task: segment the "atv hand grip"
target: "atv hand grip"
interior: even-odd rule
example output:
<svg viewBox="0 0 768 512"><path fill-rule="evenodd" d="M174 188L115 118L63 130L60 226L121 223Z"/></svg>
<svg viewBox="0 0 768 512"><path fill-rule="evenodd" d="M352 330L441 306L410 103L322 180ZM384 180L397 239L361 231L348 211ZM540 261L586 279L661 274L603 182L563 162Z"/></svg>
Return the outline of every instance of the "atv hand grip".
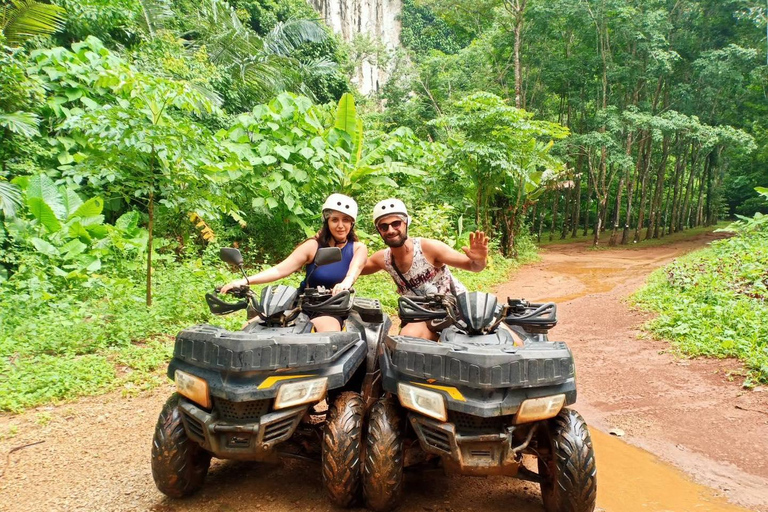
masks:
<svg viewBox="0 0 768 512"><path fill-rule="evenodd" d="M211 293L206 293L205 298L211 312L215 315L223 315L238 311L246 308L248 303L247 300L242 300L234 303L226 302L220 299L215 295Z"/></svg>
<svg viewBox="0 0 768 512"><path fill-rule="evenodd" d="M533 326L545 329L549 329L555 326L557 322L556 313L556 304L551 302L540 304L533 304L525 303L523 307L519 305L511 306L507 306L504 322L510 325Z"/></svg>
<svg viewBox="0 0 768 512"><path fill-rule="evenodd" d="M444 306L439 301L434 298L419 298L404 296L400 296L398 302L398 310L399 316L403 321L410 322L428 321L434 319L441 319L447 317L448 313Z"/></svg>
<svg viewBox="0 0 768 512"><path fill-rule="evenodd" d="M352 308L351 294L349 290L344 290L334 295L328 294L328 299L322 300L320 299L326 295L319 296L310 294L315 289L306 289L301 302L301 309L306 312L311 313L319 313L343 315L348 313Z"/></svg>

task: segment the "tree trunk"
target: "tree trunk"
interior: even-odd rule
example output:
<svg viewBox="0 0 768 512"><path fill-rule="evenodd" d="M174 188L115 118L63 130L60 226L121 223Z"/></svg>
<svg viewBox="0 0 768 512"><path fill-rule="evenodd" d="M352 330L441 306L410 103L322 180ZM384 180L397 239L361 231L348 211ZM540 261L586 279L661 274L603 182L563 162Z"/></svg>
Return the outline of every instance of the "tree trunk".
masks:
<svg viewBox="0 0 768 512"><path fill-rule="evenodd" d="M154 209L154 193L151 188L149 195L148 208L148 214L149 218L148 223L147 258L146 283L146 304L149 308L152 304L152 263L153 241Z"/></svg>
<svg viewBox="0 0 768 512"><path fill-rule="evenodd" d="M696 146L695 142L691 142L689 173L686 189L682 213L682 217L679 223L678 230L684 230L691 227L691 218L692 214L691 209L692 204L691 200L693 193L694 185L694 181L696 173L696 169L700 147Z"/></svg>
<svg viewBox="0 0 768 512"><path fill-rule="evenodd" d="M571 238L577 237L580 217L581 199L581 184L580 173L575 180L576 194L576 198L573 207L573 212L571 218L571 223L572 229L571 234Z"/></svg>
<svg viewBox="0 0 768 512"><path fill-rule="evenodd" d="M588 233L589 221L591 205L592 197L592 189L590 183L590 171L588 168L587 173L587 193L586 202L584 210L584 214L583 235L581 236L586 236Z"/></svg>
<svg viewBox="0 0 768 512"><path fill-rule="evenodd" d="M621 198L623 190L624 184L624 177L622 177L619 182L616 195L615 210L614 212L612 232L608 244L610 246L616 246L618 242L617 237L618 228L620 217Z"/></svg>
<svg viewBox="0 0 768 512"><path fill-rule="evenodd" d="M568 226L569 218L569 214L571 210L572 188L573 187L569 187L566 193L565 202L562 227L560 239L564 240L568 231L569 225Z"/></svg>
<svg viewBox="0 0 768 512"><path fill-rule="evenodd" d="M665 135L663 139L662 148L662 154L657 173L654 193L651 206L651 210L649 216L649 225L645 239L658 238L658 225L660 217L664 187L664 181L666 170L666 166L669 150L669 136Z"/></svg>
<svg viewBox="0 0 768 512"><path fill-rule="evenodd" d="M653 147L652 143L649 143L644 156L642 175L640 197L640 204L638 210L638 217L633 240L635 244L640 241L640 232L643 228L645 211L646 207L648 187L648 181L650 174L650 164Z"/></svg>
<svg viewBox="0 0 768 512"><path fill-rule="evenodd" d="M559 189L555 189L554 191L553 206L552 217L550 231L549 236L549 240L552 241L554 232L555 232L556 226L558 209L558 205L560 193Z"/></svg>

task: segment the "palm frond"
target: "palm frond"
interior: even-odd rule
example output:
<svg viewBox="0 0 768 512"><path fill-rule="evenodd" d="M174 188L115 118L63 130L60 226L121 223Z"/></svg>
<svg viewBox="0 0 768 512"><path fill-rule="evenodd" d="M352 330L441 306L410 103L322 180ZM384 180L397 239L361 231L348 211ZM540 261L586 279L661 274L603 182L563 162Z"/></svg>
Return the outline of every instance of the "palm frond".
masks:
<svg viewBox="0 0 768 512"><path fill-rule="evenodd" d="M285 22L279 22L275 26L264 38L264 43L265 49L277 55L287 56L294 52L301 45L308 42L321 42L328 38L327 33L319 21L303 19L296 19Z"/></svg>
<svg viewBox="0 0 768 512"><path fill-rule="evenodd" d="M169 0L139 0L142 10L142 15L139 23L145 32L154 38L158 30L164 29L167 21L173 18L174 14Z"/></svg>
<svg viewBox="0 0 768 512"><path fill-rule="evenodd" d="M3 6L0 18L0 29L5 37L9 46L20 46L26 39L37 36L51 34L61 29L65 21L65 10L59 6L41 3L34 0L10 0L10 5Z"/></svg>
<svg viewBox="0 0 768 512"><path fill-rule="evenodd" d="M20 189L16 186L6 181L0 181L0 210L2 210L6 217L14 217L18 209L22 204L22 198Z"/></svg>
<svg viewBox="0 0 768 512"><path fill-rule="evenodd" d="M0 127L6 128L13 133L19 134L29 138L39 135L38 127L39 119L37 115L31 113L20 111L8 114L0 114Z"/></svg>
<svg viewBox="0 0 768 512"><path fill-rule="evenodd" d="M315 76L322 76L334 74L339 68L338 64L325 57L300 61L299 66L299 71L304 77Z"/></svg>

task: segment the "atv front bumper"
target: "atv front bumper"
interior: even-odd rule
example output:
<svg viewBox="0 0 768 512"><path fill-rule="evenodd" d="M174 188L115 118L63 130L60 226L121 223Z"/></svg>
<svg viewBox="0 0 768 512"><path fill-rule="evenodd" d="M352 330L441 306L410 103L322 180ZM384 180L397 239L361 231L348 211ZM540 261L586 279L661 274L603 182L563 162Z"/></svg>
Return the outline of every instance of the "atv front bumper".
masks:
<svg viewBox="0 0 768 512"><path fill-rule="evenodd" d="M303 417L311 404L303 405L288 409L265 413L244 423L228 421L220 418L216 411L209 412L182 398L179 403L184 427L189 438L199 444L217 458L260 461L274 458L274 448L279 444L291 438ZM260 406L263 401L263 406L267 411L271 400L249 402L251 408Z"/></svg>
<svg viewBox="0 0 768 512"><path fill-rule="evenodd" d="M521 466L522 451L527 447L530 436L522 442L516 442L513 433L516 427L510 426L496 433L460 434L455 424L448 422L442 422L409 412L408 417L423 450L429 453L441 456L445 470L450 474L473 475L477 476L494 475L517 476Z"/></svg>

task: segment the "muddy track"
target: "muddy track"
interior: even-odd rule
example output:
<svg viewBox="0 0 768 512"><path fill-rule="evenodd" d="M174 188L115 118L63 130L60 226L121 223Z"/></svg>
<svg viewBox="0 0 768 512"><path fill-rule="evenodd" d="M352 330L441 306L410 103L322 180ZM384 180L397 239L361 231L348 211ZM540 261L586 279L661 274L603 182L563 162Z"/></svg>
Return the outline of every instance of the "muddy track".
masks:
<svg viewBox="0 0 768 512"><path fill-rule="evenodd" d="M541 262L521 268L513 280L497 289L499 296L558 301L560 322L550 337L568 341L576 358L579 394L576 406L590 425L596 450L598 473L598 507L609 512L768 510L768 390L746 391L739 386L740 379L728 377L740 367L733 361L687 360L675 356L668 343L638 338L638 328L649 316L631 310L623 300L654 270L682 253L702 246L714 237L710 234L670 246L634 250L592 251L578 244L549 247ZM203 490L188 500L169 500L155 489L150 470L151 439L156 418L172 389L167 385L132 398L123 398L120 392L86 398L62 406L41 408L19 415L0 415L0 500L1 511L197 511L201 512L319 510L335 510L324 496L319 465L293 459L277 465L214 460ZM433 473L406 473L402 511L543 511L537 485L504 478L451 478ZM606 434L613 428L625 433L620 439Z"/></svg>

